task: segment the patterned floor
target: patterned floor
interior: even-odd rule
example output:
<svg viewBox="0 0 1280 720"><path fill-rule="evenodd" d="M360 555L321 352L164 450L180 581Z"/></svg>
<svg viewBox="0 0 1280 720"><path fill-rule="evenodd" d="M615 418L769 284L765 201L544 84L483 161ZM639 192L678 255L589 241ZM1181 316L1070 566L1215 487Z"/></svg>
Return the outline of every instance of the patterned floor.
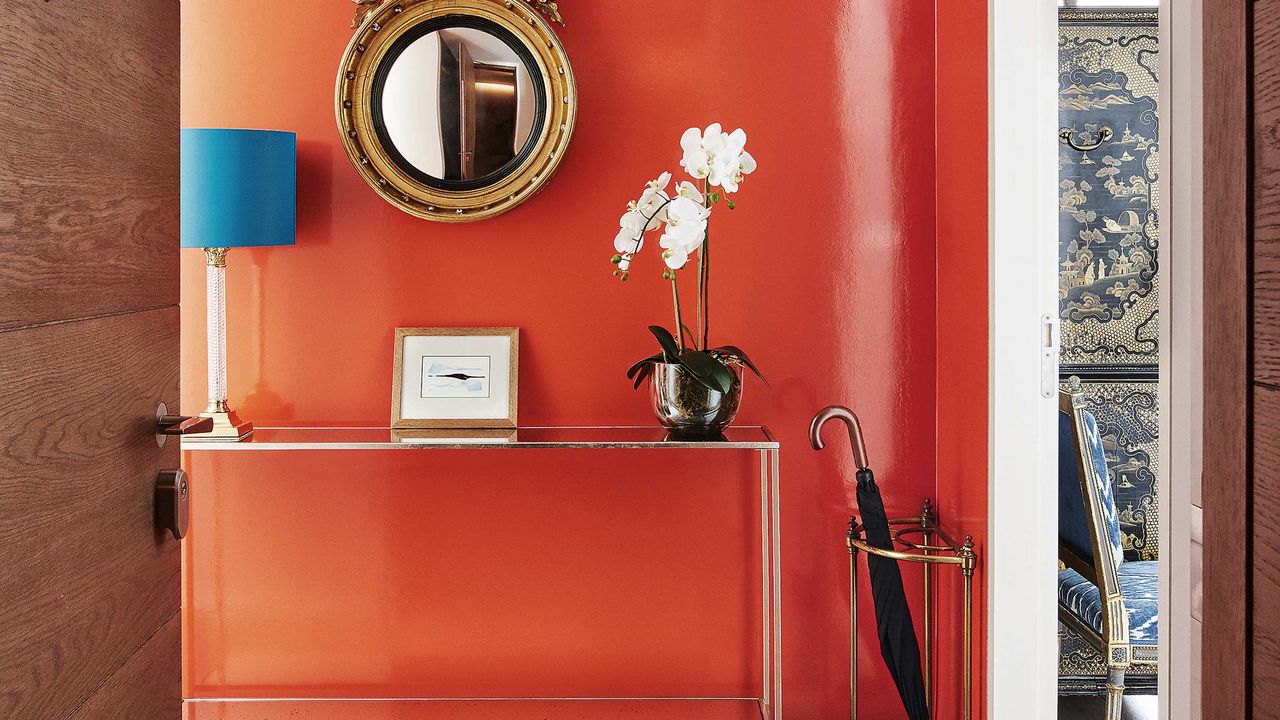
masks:
<svg viewBox="0 0 1280 720"><path fill-rule="evenodd" d="M1105 699L1089 697L1059 698L1058 720L1102 720L1105 716ZM1125 699L1122 720L1158 720L1158 698L1154 696L1139 696Z"/></svg>

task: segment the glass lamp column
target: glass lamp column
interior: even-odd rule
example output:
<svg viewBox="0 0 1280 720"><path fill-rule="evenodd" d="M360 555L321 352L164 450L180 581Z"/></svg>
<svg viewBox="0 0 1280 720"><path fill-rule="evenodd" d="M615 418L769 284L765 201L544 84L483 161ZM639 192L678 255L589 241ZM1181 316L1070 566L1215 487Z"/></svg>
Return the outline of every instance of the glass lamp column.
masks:
<svg viewBox="0 0 1280 720"><path fill-rule="evenodd" d="M225 282L226 258L229 248L205 248L206 261L207 295L208 396L210 404L202 416L214 419L214 428L211 432L187 436L188 440L236 441L248 438L253 433L253 426L251 422L241 420L228 403L227 363L226 356L226 287Z"/></svg>

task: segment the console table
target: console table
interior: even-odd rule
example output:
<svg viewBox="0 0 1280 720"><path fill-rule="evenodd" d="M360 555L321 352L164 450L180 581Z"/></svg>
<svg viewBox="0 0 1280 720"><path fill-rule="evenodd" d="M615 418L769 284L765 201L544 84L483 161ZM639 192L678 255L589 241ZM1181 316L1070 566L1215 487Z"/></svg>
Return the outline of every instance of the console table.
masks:
<svg viewBox="0 0 1280 720"><path fill-rule="evenodd" d="M391 451L413 453L460 452L530 452L553 449L596 450L754 452L758 457L758 488L760 504L760 544L758 560L761 574L760 596L763 619L759 628L761 683L754 697L446 698L316 698L316 704L337 703L349 708L366 704L372 709L390 703L427 703L441 707L502 701L501 707L536 705L545 717L578 716L582 702L590 702L601 711L598 716L634 717L643 706L658 714L673 712L683 718L781 718L781 586L779 532L779 443L763 425L729 428L720 438L687 440L671 438L661 428L633 427L532 427L509 430L397 430L366 427L310 427L258 428L250 440L243 442L185 442L183 448L186 453L276 453L330 451ZM276 703L287 713L286 707L313 702L302 698L188 698L193 720L209 717L260 717L264 703ZM202 478L195 477L193 487L198 494Z"/></svg>

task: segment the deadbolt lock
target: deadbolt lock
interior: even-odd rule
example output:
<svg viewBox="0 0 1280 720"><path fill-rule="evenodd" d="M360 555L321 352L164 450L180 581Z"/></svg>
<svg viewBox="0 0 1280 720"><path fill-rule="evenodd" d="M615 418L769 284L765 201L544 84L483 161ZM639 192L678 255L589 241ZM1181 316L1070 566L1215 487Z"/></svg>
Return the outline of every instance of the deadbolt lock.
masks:
<svg viewBox="0 0 1280 720"><path fill-rule="evenodd" d="M175 539L182 540L187 533L189 525L189 479L184 470L173 470L161 471L158 476L155 494L155 514L157 528L169 530Z"/></svg>

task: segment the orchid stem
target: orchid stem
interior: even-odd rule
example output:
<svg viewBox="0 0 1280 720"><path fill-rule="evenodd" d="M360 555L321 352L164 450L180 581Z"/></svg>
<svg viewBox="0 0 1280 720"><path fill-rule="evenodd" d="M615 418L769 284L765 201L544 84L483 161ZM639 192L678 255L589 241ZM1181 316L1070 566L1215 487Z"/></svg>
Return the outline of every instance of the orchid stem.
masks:
<svg viewBox="0 0 1280 720"><path fill-rule="evenodd" d="M697 331L699 336L705 336L704 326L703 303L703 292L705 276L705 243L703 247L699 252L698 271L698 300L696 305L697 311ZM705 349L705 341L701 349ZM696 343L698 338L694 338Z"/></svg>
<svg viewBox="0 0 1280 720"><path fill-rule="evenodd" d="M671 282L673 293L673 297L675 312L675 317L680 345L683 351L686 347L686 339L684 325L682 321L681 308L675 271L671 271Z"/></svg>
<svg viewBox="0 0 1280 720"><path fill-rule="evenodd" d="M702 260L701 267L702 275L700 281L701 286L700 293L701 312L703 320L702 331L702 347L705 352L709 345L709 228L708 228L700 256Z"/></svg>
<svg viewBox="0 0 1280 720"><path fill-rule="evenodd" d="M658 207L651 215L645 218L645 221L640 233L634 238L635 250L631 253L634 255L639 252L641 242L645 234L648 230L649 223L667 206L673 202L675 198L671 198Z"/></svg>
<svg viewBox="0 0 1280 720"><path fill-rule="evenodd" d="M702 247L699 253L699 296L698 300L699 314L699 329L701 333L702 350L706 352L709 342L709 222L704 233L704 239ZM708 181L704 179L703 184L704 205L709 208L711 204L708 192Z"/></svg>

